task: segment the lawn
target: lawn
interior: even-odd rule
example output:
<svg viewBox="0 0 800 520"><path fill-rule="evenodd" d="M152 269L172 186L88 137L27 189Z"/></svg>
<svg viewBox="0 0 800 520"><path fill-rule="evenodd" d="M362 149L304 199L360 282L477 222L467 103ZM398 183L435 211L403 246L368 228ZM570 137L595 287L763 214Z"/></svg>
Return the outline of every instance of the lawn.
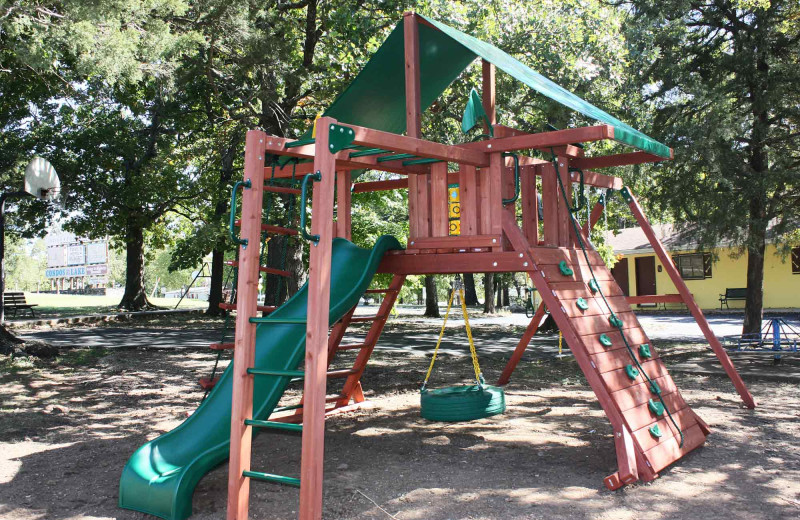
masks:
<svg viewBox="0 0 800 520"><path fill-rule="evenodd" d="M37 305L35 312L37 318L56 318L100 314L114 314L120 312L117 306L121 297L117 295L82 295L62 294L24 293L28 303ZM152 304L165 309L172 309L178 303L178 299L156 298L149 298ZM181 303L179 309L201 308L207 307L207 303L203 301L184 299ZM10 317L6 312L6 319L30 319L30 312L19 312L17 318Z"/></svg>

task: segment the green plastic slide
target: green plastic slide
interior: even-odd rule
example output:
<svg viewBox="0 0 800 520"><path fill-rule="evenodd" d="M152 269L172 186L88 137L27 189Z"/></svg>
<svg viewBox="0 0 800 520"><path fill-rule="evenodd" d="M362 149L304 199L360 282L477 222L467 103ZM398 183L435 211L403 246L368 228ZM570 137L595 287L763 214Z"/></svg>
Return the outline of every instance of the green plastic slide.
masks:
<svg viewBox="0 0 800 520"><path fill-rule="evenodd" d="M192 495L196 485L205 474L228 458L229 445L232 381L230 365L213 390L193 414L173 430L141 446L128 461L120 477L119 506L171 520L180 520L190 516ZM388 250L402 248L394 237L382 235L371 250L360 248L346 240L338 238L333 241L330 307L330 323L337 321L356 304L369 285L381 259ZM255 367L264 369L295 370L304 358L306 325L302 324L282 324L265 322L257 325ZM254 376L254 414L256 419L266 419L272 413L289 382L288 377ZM307 304L307 285L269 316L276 319L306 318ZM287 468L253 468L262 471L281 473Z"/></svg>

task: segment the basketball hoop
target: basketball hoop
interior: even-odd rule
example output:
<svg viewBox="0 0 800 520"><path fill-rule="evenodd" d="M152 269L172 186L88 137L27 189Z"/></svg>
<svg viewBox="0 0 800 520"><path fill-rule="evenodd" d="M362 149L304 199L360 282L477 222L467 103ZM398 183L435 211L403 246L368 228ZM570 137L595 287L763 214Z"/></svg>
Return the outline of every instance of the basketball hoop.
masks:
<svg viewBox="0 0 800 520"><path fill-rule="evenodd" d="M25 169L24 184L24 191L40 200L52 201L58 199L60 192L60 180L53 166L46 160L40 157L34 157Z"/></svg>

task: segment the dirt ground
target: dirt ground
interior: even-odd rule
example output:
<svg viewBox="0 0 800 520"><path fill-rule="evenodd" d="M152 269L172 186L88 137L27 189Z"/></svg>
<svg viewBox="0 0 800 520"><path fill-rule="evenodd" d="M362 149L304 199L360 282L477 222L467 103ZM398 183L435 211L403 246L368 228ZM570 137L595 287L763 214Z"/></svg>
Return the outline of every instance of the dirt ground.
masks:
<svg viewBox="0 0 800 520"><path fill-rule="evenodd" d="M325 518L365 520L548 519L552 518L605 519L785 519L800 517L800 388L795 384L747 379L760 407L752 411L744 409L726 378L679 373L673 375L687 400L714 430L705 445L661 474L654 483L633 485L616 492L606 491L601 479L616 469L611 427L571 358L556 359L549 353L525 358L507 389L508 410L504 415L461 424L431 423L420 419L418 386L430 359L426 355L377 352L362 381L373 408L328 419L325 452ZM175 427L197 406L203 394L194 382L209 371L214 357L206 351L195 350L75 348L50 362L21 359L0 361L0 518L11 520L144 519L153 517L117 508L118 480L125 461L141 443ZM299 473L300 436L266 431L254 440L253 469L290 475ZM254 481L251 496L251 519L295 519L299 491ZM224 518L227 468L224 464L207 475L197 487L193 503L195 520ZM469 380L471 366L467 357L444 356L431 386ZM507 353L481 359L486 378L494 381L504 365ZM672 345L679 361L708 356L698 347ZM789 362L775 371L799 370ZM285 398L288 403L298 400L296 389Z"/></svg>

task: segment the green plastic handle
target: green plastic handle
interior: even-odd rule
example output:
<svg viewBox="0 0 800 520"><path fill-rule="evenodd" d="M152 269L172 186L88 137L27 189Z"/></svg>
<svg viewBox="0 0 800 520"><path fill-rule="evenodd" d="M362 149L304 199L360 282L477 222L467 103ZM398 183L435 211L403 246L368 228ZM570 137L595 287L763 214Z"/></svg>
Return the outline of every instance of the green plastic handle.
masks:
<svg viewBox="0 0 800 520"><path fill-rule="evenodd" d="M514 153L504 152L502 157L507 157L509 156L513 158L514 166L514 171L515 189L514 196L509 199L503 199L502 202L503 206L514 203L518 200L520 193L520 177L519 160L518 155Z"/></svg>
<svg viewBox="0 0 800 520"><path fill-rule="evenodd" d="M237 181L233 187L231 199L231 207L229 225L229 230L230 236L233 242L238 245L241 245L243 249L246 249L249 240L239 238L235 232L235 221L237 202L237 192L240 186L246 189L250 189L252 186L250 179L243 181Z"/></svg>
<svg viewBox="0 0 800 520"><path fill-rule="evenodd" d="M301 215L300 223L301 233L304 239L308 240L316 244L320 241L320 236L316 234L312 235L307 232L307 206L308 184L309 180L321 181L321 173L318 171L314 173L305 175L302 181L301 188Z"/></svg>

